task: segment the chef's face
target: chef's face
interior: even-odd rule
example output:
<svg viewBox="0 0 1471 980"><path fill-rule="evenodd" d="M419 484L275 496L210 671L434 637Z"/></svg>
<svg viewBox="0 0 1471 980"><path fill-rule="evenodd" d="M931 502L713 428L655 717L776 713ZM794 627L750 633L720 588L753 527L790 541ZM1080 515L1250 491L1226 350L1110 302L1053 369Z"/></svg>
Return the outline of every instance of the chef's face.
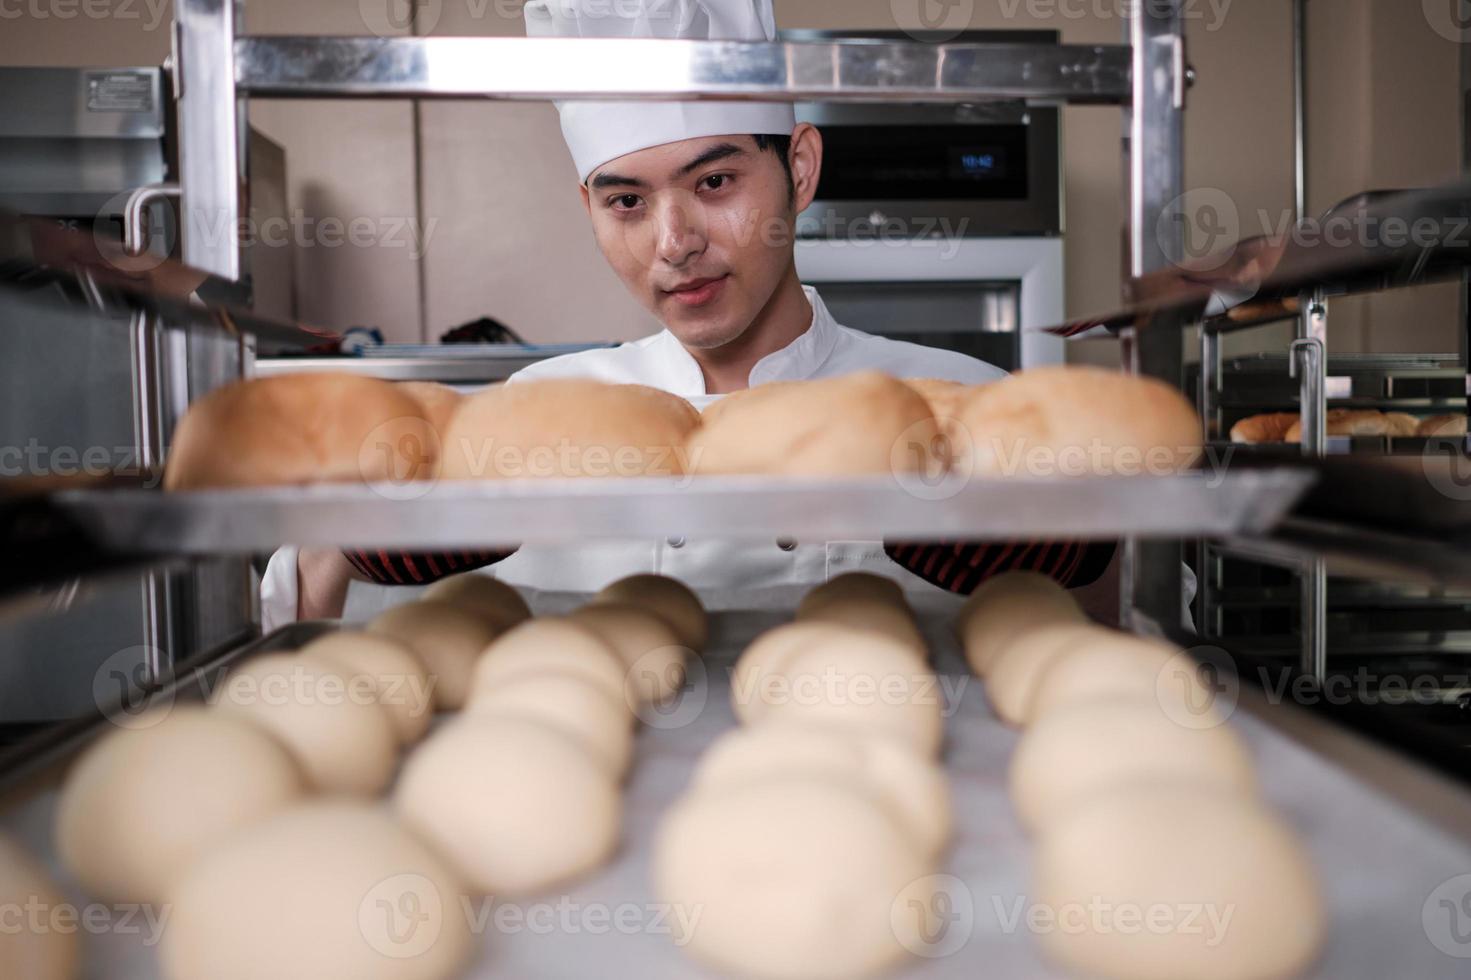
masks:
<svg viewBox="0 0 1471 980"><path fill-rule="evenodd" d="M623 156L599 167L581 189L599 247L625 286L687 347L706 350L722 347L740 338L762 312L792 265L794 216L812 202L821 160L820 136L812 125L802 123L793 133L791 179L776 152L760 149L751 135L697 138L655 147Z"/></svg>

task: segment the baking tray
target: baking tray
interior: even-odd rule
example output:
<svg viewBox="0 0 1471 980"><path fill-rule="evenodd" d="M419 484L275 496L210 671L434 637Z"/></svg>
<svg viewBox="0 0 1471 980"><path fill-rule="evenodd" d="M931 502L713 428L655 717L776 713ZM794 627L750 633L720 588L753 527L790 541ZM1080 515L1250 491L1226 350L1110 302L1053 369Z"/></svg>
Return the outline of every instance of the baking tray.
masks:
<svg viewBox="0 0 1471 980"><path fill-rule="evenodd" d="M652 843L661 815L686 786L700 754L735 723L729 704L729 672L737 656L756 634L791 619L800 588L703 596L714 608L711 643L678 707L641 731L626 792L621 847L613 863L555 893L488 905L472 901L471 910L485 922L480 957L463 980L560 980L571 977L715 980L675 947L658 916L648 877ZM1382 980L1386 977L1446 980L1465 976L1465 961L1446 954L1449 932L1437 929L1438 899L1471 869L1471 844L1444 832L1319 752L1320 746L1290 738L1255 714L1244 690L1232 722L1247 740L1258 762L1264 796L1300 834L1320 873L1332 921L1330 943L1310 980ZM1011 811L1005 773L1018 736L993 717L978 681L968 675L948 626L960 600L936 592L911 595L948 693L945 765L951 781L958 834L942 868L951 919L946 935L926 952L947 954L915 959L893 976L906 980L990 976L1019 980L1061 977L1039 955L1037 942L1014 912L1028 907L1028 864L1031 847ZM86 937L85 976L115 980L155 980L159 972L145 926L134 934L109 929ZM20 836L59 875L49 842L55 791L42 791L0 815L0 825ZM527 593L537 613L565 613L588 596ZM633 908L633 930L596 926L593 915ZM85 909L86 897L64 880L66 899ZM1394 771L1403 776L1415 767L1407 762ZM510 905L509 915L483 914ZM1448 806L1424 801L1451 817Z"/></svg>
<svg viewBox="0 0 1471 980"><path fill-rule="evenodd" d="M1022 538L1114 539L1123 535L1161 537L1266 533L1289 511L1314 479L1306 469L1284 467L1137 477L975 480L932 486L887 476L845 480L749 477L656 478L500 481L405 486L323 485L309 487L164 493L150 490L62 490L47 497L46 506L59 525L89 535L98 549L111 552L172 554L268 551L282 545L426 549L496 548L529 542L670 537L815 541L842 540L1004 540Z"/></svg>

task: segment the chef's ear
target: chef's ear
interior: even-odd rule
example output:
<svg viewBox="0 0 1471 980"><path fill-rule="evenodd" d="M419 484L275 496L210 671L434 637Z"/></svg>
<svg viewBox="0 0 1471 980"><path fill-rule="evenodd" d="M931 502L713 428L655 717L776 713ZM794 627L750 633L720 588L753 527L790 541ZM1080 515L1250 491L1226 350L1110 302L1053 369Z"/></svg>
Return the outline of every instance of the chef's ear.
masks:
<svg viewBox="0 0 1471 980"><path fill-rule="evenodd" d="M590 199L590 192L585 182L578 185L582 201L590 217L591 216Z"/></svg>
<svg viewBox="0 0 1471 980"><path fill-rule="evenodd" d="M812 203L816 193L821 172L823 156L823 144L820 132L813 124L804 122L797 125L793 131L790 153L791 170L794 189L794 211L800 213Z"/></svg>

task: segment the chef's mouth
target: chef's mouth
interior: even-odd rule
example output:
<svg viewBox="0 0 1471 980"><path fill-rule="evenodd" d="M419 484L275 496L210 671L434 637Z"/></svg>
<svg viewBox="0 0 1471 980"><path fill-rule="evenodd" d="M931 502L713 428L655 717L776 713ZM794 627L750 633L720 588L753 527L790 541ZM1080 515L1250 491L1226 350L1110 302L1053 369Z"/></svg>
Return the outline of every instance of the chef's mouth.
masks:
<svg viewBox="0 0 1471 980"><path fill-rule="evenodd" d="M662 290L666 296L682 304L692 307L702 306L714 300L722 291L729 277L728 273L718 277L690 280L688 285L680 289Z"/></svg>

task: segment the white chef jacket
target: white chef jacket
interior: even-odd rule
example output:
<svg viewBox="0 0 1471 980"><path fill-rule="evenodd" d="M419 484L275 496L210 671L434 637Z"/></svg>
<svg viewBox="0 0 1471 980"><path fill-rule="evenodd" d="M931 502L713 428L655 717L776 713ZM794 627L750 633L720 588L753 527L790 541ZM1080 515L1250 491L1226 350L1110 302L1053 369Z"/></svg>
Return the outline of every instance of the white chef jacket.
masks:
<svg viewBox="0 0 1471 980"><path fill-rule="evenodd" d="M514 585L554 591L592 592L624 576L647 571L670 575L697 589L737 589L777 585L815 584L841 573L860 569L890 576L911 590L939 590L888 559L880 542L830 542L823 544L677 539L586 542L562 545L528 545L486 571ZM828 378L875 369L899 378L937 378L975 385L1005 377L1004 370L959 353L871 335L837 324L814 287L803 286L814 312L810 328L785 348L763 357L751 370L750 386L771 382ZM685 398L701 410L721 396L707 394L700 365L667 329L649 337L614 348L585 351L543 361L517 372L509 382L552 378L582 378L655 387ZM261 586L262 623L266 631L294 620L297 603L296 548L286 547L273 554ZM414 590L354 581L350 586L346 617L357 620L410 598Z"/></svg>

